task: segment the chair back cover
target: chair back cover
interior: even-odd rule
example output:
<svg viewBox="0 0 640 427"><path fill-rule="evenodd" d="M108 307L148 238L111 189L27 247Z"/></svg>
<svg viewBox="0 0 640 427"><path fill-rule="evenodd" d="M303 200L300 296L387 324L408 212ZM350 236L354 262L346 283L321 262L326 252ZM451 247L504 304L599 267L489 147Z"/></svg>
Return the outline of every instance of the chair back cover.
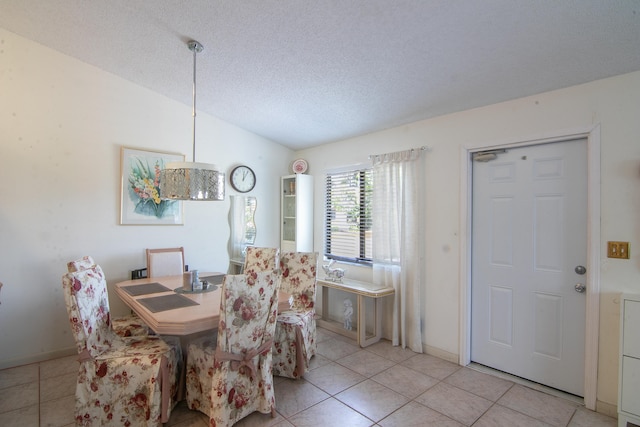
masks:
<svg viewBox="0 0 640 427"><path fill-rule="evenodd" d="M315 310L316 280L317 259L318 254L314 252L283 252L280 257L281 290L292 295L291 309L298 311Z"/></svg>
<svg viewBox="0 0 640 427"><path fill-rule="evenodd" d="M273 387L272 362L272 344L276 326L279 283L279 276L271 271L252 274L232 275L225 276L222 287L221 309L211 394L212 398L211 417L213 425L219 426L230 425L256 410L266 414L275 411L275 399Z"/></svg>
<svg viewBox="0 0 640 427"><path fill-rule="evenodd" d="M184 253L184 247L178 247L176 248L168 248L148 249L146 250L147 258L147 275L149 278L156 277L182 275L185 270Z"/></svg>
<svg viewBox="0 0 640 427"><path fill-rule="evenodd" d="M243 272L246 274L267 271L275 271L278 265L278 260L279 248L257 247L250 246L246 248L246 254Z"/></svg>
<svg viewBox="0 0 640 427"><path fill-rule="evenodd" d="M68 262L67 264L68 272L75 272L90 268L96 265L94 259L90 256L84 256L77 260Z"/></svg>
<svg viewBox="0 0 640 427"><path fill-rule="evenodd" d="M94 357L111 348L113 342L116 338L111 325L107 286L104 274L100 266L96 265L79 271L66 273L62 279L65 300L71 326L79 354L86 350Z"/></svg>

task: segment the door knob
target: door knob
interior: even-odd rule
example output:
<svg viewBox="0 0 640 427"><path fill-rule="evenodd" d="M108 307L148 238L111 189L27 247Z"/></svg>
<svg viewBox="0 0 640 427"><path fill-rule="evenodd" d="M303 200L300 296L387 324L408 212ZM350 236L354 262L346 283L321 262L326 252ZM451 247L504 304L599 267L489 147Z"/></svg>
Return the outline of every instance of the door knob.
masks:
<svg viewBox="0 0 640 427"><path fill-rule="evenodd" d="M584 284L578 283L574 286L575 291L580 293L584 293L586 289L586 287Z"/></svg>
<svg viewBox="0 0 640 427"><path fill-rule="evenodd" d="M578 265L577 267L576 265L574 272L580 275L584 275L586 272L586 268L583 266L582 265Z"/></svg>

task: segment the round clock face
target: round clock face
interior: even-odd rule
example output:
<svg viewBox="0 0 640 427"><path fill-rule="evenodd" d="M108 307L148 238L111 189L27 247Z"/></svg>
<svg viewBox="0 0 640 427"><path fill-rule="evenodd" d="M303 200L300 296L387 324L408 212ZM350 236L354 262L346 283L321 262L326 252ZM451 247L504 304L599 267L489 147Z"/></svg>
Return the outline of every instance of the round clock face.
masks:
<svg viewBox="0 0 640 427"><path fill-rule="evenodd" d="M247 166L238 166L233 169L231 173L231 177L230 181L233 188L237 191L243 193L251 191L255 187L256 179L255 174L252 169Z"/></svg>

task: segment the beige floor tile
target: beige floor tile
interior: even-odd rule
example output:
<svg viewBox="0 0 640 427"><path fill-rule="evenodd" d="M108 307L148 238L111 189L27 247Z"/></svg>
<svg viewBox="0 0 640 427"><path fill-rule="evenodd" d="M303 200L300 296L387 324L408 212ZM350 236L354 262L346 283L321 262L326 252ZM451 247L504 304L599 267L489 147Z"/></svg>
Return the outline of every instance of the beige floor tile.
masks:
<svg viewBox="0 0 640 427"><path fill-rule="evenodd" d="M76 355L66 357L49 360L40 363L40 375L41 379L45 379L73 373L77 374L79 365L77 360L78 356Z"/></svg>
<svg viewBox="0 0 640 427"><path fill-rule="evenodd" d="M34 405L38 405L39 401L38 390L38 382L37 381L19 385L0 390L0 413L6 412Z"/></svg>
<svg viewBox="0 0 640 427"><path fill-rule="evenodd" d="M74 417L75 397L74 395L68 396L58 399L40 403L40 427L57 427L66 425L74 422Z"/></svg>
<svg viewBox="0 0 640 427"><path fill-rule="evenodd" d="M32 382L37 382L39 378L39 368L38 364L32 364L0 370L0 390L3 389L15 386Z"/></svg>
<svg viewBox="0 0 640 427"><path fill-rule="evenodd" d="M617 421L613 418L589 410L582 407L579 407L569 423L567 427L613 427L617 426Z"/></svg>
<svg viewBox="0 0 640 427"><path fill-rule="evenodd" d="M290 422L297 427L332 427L336 426L363 427L368 427L375 424L369 419L333 398L330 398L319 403L310 408L305 410L290 418Z"/></svg>
<svg viewBox="0 0 640 427"><path fill-rule="evenodd" d="M463 425L427 407L416 402L411 402L377 423L383 427L427 427L431 426L436 427L463 427Z"/></svg>
<svg viewBox="0 0 640 427"><path fill-rule="evenodd" d="M372 377L371 379L411 399L415 398L440 381L416 371L400 365L396 365Z"/></svg>
<svg viewBox="0 0 640 427"><path fill-rule="evenodd" d="M295 380L287 379L274 386L277 412L287 418L304 410L330 397L329 395L312 384L303 379L299 380Z"/></svg>
<svg viewBox="0 0 640 427"><path fill-rule="evenodd" d="M444 383L440 382L418 397L416 401L449 417L465 425L470 426L487 411L492 404L492 402L486 399Z"/></svg>
<svg viewBox="0 0 640 427"><path fill-rule="evenodd" d="M272 426L270 427L296 427L288 421L283 419L283 420Z"/></svg>
<svg viewBox="0 0 640 427"><path fill-rule="evenodd" d="M501 398L497 401L500 405L504 406L555 426L566 426L576 410L578 405L572 402L559 398L516 384Z"/></svg>
<svg viewBox="0 0 640 427"><path fill-rule="evenodd" d="M238 427L358 426L403 427L419 426L458 427L464 425L447 415L448 410L455 414L455 408L464 408L458 417L465 420L465 413L481 413L485 398L491 407L475 422L474 427L527 426L560 425L570 427L616 427L615 419L587 410L577 402L573 402L555 394L499 375L462 368L453 363L398 347L385 340L362 349L352 340L319 327L317 336L318 354L312 358L309 372L300 381L274 376L277 411L277 418L255 412L238 423ZM74 427L75 385L78 364L76 355L33 364L0 370L0 427L54 426L59 427ZM190 411L182 401L173 411L169 422L163 427L205 427L209 425L208 416L197 411ZM437 407L426 407L428 402ZM497 398L498 404L490 403Z"/></svg>
<svg viewBox="0 0 640 427"><path fill-rule="evenodd" d="M338 363L366 377L370 377L379 373L395 365L395 362L368 351L364 350L361 350L357 352L338 360Z"/></svg>
<svg viewBox="0 0 640 427"><path fill-rule="evenodd" d="M201 420L201 412L189 409L186 403L186 400L183 400L176 405L172 410L170 416L169 422L164 425L164 427L169 427L180 426L182 427L191 425L196 426L200 425L199 423Z"/></svg>
<svg viewBox="0 0 640 427"><path fill-rule="evenodd" d="M550 425L541 421L499 405L493 405L474 425L474 427L511 427L515 426L538 427L550 427Z"/></svg>
<svg viewBox="0 0 640 427"><path fill-rule="evenodd" d="M357 343L357 341L355 337L347 336L341 334L337 334L334 338L341 341L357 346L360 348ZM353 331L355 332L355 327Z"/></svg>
<svg viewBox="0 0 640 427"><path fill-rule="evenodd" d="M424 374L441 380L457 371L461 367L455 364L433 356L425 354L418 354L400 363L402 365L415 370Z"/></svg>
<svg viewBox="0 0 640 427"><path fill-rule="evenodd" d="M36 404L7 412L0 413L0 426L5 427L24 427L39 426L39 406Z"/></svg>
<svg viewBox="0 0 640 427"><path fill-rule="evenodd" d="M362 414L376 422L384 418L404 405L409 402L408 398L372 380L366 380L338 394L334 397Z"/></svg>
<svg viewBox="0 0 640 427"><path fill-rule="evenodd" d="M346 342L336 338L332 338L318 344L317 353L324 357L334 361L359 351L360 348L356 345L351 343Z"/></svg>
<svg viewBox="0 0 640 427"><path fill-rule="evenodd" d="M316 343L320 343L329 339L338 337L340 335L336 333L322 328L317 328L316 333Z"/></svg>
<svg viewBox="0 0 640 427"><path fill-rule="evenodd" d="M444 382L482 397L491 401L495 402L510 388L514 385L514 383L488 374L482 373L472 369L466 368L462 368L457 371L445 379Z"/></svg>
<svg viewBox="0 0 640 427"><path fill-rule="evenodd" d="M51 400L58 399L65 396L74 396L76 387L77 377L77 373L72 373L40 380L40 403Z"/></svg>
<svg viewBox="0 0 640 427"><path fill-rule="evenodd" d="M388 359L398 363L402 362L418 354L414 352L407 348L403 348L399 346L393 346L390 341L386 340L382 340L365 348L366 350L374 353L380 356Z"/></svg>
<svg viewBox="0 0 640 427"><path fill-rule="evenodd" d="M179 422L173 423L169 423L162 425L164 426L179 427L208 427L209 423L206 421L199 418L190 418L192 419L184 420Z"/></svg>
<svg viewBox="0 0 640 427"><path fill-rule="evenodd" d="M332 362L331 360L319 354L315 354L311 359L309 365L309 369L310 371L316 369L320 367L328 364Z"/></svg>
<svg viewBox="0 0 640 427"><path fill-rule="evenodd" d="M271 414L264 414L259 412L255 412L240 420L233 427L272 427L286 421L281 414L276 414L276 417L272 417Z"/></svg>
<svg viewBox="0 0 640 427"><path fill-rule="evenodd" d="M343 366L332 361L331 363L311 371L305 375L305 380L313 384L327 393L333 395L342 391L360 382L364 381L367 378Z"/></svg>
<svg viewBox="0 0 640 427"><path fill-rule="evenodd" d="M274 386L279 383L281 382L288 381L289 379L285 377L275 376L273 376L273 382Z"/></svg>

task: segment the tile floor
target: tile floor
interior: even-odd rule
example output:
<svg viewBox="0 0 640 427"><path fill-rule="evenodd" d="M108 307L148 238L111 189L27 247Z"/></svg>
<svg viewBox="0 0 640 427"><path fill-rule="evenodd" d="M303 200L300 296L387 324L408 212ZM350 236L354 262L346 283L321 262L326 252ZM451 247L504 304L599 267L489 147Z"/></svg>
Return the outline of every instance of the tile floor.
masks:
<svg viewBox="0 0 640 427"><path fill-rule="evenodd" d="M434 426L569 426L574 427L597 426L616 426L616 420L588 410L575 401L553 396L505 379L445 361L429 355L418 354L392 346L386 340L362 350L351 341L326 330L318 329L318 354L312 361L312 369L303 380L295 381L276 377L274 381L278 414L276 418L256 413L240 421L237 426L299 427L306 426L379 426L383 427ZM76 357L72 356L0 371L0 427L73 426L74 391L77 368ZM204 414L188 410L183 401L174 410L166 427L206 427L209 421Z"/></svg>

